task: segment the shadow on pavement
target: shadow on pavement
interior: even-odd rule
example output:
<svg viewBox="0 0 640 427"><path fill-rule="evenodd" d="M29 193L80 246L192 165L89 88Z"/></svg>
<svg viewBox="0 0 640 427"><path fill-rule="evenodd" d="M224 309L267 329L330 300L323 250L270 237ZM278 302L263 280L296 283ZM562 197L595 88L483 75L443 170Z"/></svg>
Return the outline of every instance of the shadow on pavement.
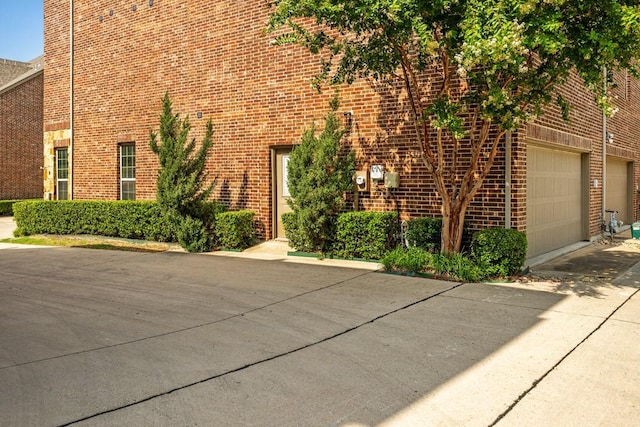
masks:
<svg viewBox="0 0 640 427"><path fill-rule="evenodd" d="M509 380L527 374L527 386L545 370L536 349L545 346L550 334L562 334L557 350L563 355L577 340L544 314L567 297L560 294L481 284L454 284L340 268L168 253L146 253L35 248L3 251L1 259L0 312L12 322L0 322L0 381L5 387L0 399L0 409L9 425L63 424L87 419L92 425L180 424L248 425L260 419L260 425L346 425L350 422L373 425L413 412L419 402L421 414L456 411L460 401L469 405L468 389L476 387L475 395L506 393L509 398L520 395L524 385ZM469 411L486 426L504 409L502 402L488 408L484 398L477 400L483 412ZM432 394L456 379L470 384L448 390L446 401L456 403L446 410ZM528 336L528 348L536 350L523 356L511 344ZM478 365L487 369L480 381L465 375Z"/></svg>
<svg viewBox="0 0 640 427"><path fill-rule="evenodd" d="M640 241L628 240L616 240L612 243L602 241L593 243L587 246L531 268L527 277L527 281L546 281L554 284L551 290L555 292L571 293L580 296L598 297L602 296L601 288L622 285L632 285L632 283L625 283L624 279L620 280L615 280L622 277L625 273L640 262Z"/></svg>

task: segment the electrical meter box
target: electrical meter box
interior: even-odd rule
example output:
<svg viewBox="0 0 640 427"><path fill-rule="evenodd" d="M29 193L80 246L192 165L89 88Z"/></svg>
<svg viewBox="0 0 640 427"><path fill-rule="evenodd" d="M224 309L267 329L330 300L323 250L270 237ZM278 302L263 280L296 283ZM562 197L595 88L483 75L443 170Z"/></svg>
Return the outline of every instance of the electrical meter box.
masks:
<svg viewBox="0 0 640 427"><path fill-rule="evenodd" d="M384 184L386 188L390 188L392 189L399 188L399 173L395 172L386 172L384 175Z"/></svg>
<svg viewBox="0 0 640 427"><path fill-rule="evenodd" d="M354 175L354 180L356 184L357 190L360 191L364 192L369 191L369 183L368 174L366 170L364 171L356 171Z"/></svg>
<svg viewBox="0 0 640 427"><path fill-rule="evenodd" d="M370 169L370 175L372 180L382 180L384 176L384 166L382 165L372 165Z"/></svg>

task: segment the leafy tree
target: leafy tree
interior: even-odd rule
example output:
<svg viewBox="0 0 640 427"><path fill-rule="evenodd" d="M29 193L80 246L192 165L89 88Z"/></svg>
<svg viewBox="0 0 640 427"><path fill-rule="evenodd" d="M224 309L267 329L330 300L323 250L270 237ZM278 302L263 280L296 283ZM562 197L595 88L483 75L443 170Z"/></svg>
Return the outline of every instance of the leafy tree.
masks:
<svg viewBox="0 0 640 427"><path fill-rule="evenodd" d="M594 93L598 103L609 115L614 108L603 84L612 74L603 73L603 68L613 70L627 68L637 75L638 66L635 60L640 54L640 8L636 0L357 0L272 0L268 31L279 31L278 44L296 43L322 56L322 67L314 83L349 84L362 77L393 85L399 82L404 86L416 131L415 144L441 198L442 224L442 252L460 251L464 219L468 206L488 175L506 131L516 129L540 115L547 104L557 102L567 118L569 104L555 90L575 72Z"/></svg>
<svg viewBox="0 0 640 427"><path fill-rule="evenodd" d="M160 167L158 172L156 197L162 213L170 219L173 224L181 245L189 250L205 251L212 246L211 232L213 215L207 203L216 182L205 185L206 177L205 163L212 144L213 125L210 119L207 123L205 135L201 144L197 151L195 138L188 140L191 127L187 116L184 120L172 112L172 103L169 96L166 92L162 100L163 108L158 132L150 131L150 148L158 156ZM191 240L198 240L198 244L192 244Z"/></svg>
<svg viewBox="0 0 640 427"><path fill-rule="evenodd" d="M343 209L345 204L344 193L351 188L355 162L353 153L343 154L340 142L344 132L335 113L338 106L336 97L332 103L332 111L328 114L323 131L317 137L315 124L305 131L302 137L301 144L293 148L288 165L288 186L292 197L288 202L294 213L295 230L303 236L297 236L307 243L313 251L327 252L334 239L337 214Z"/></svg>

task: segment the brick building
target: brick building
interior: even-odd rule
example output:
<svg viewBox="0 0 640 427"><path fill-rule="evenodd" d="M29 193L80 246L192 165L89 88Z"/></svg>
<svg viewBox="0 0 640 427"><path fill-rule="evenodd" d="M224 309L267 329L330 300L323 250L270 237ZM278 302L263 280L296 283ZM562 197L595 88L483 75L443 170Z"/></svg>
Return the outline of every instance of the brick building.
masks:
<svg viewBox="0 0 640 427"><path fill-rule="evenodd" d="M35 198L42 198L42 131L43 109L43 90L44 80L41 56L28 63L0 59L0 200Z"/></svg>
<svg viewBox="0 0 640 427"><path fill-rule="evenodd" d="M163 94L168 90L176 112L190 116L193 136L201 140L207 118L212 118L215 127L213 152L208 167L210 176L217 178L216 197L233 209L246 208L256 211L260 236L267 238L281 237L280 215L286 208L283 168L292 145L297 143L304 129L327 113L331 92L319 94L310 86L310 79L318 70L319 60L298 47L275 47L264 30L268 15L264 2L251 0L229 2L152 0L75 2L71 0L45 0L45 100L44 104L45 190L46 197L84 199L154 198L157 162L148 145L150 129L157 129ZM530 241L530 257L599 235L603 206L617 208L627 224L639 217L636 186L640 179L637 136L640 86L625 75L616 75L620 112L606 122L590 95L576 82L562 88L564 96L577 102L569 123L562 121L560 113L551 107L542 119L507 136L488 181L467 212L473 228L505 226L527 231ZM341 89L341 111L350 131L345 141L356 149L359 171L370 172L372 166L382 165L385 171L399 173L399 189L386 190L383 180L368 180L368 188L358 194L361 208L373 210L398 210L403 218L439 214L439 200L414 148L404 115L395 112L388 107L397 100L397 93L361 81ZM605 144L607 131L615 135Z"/></svg>

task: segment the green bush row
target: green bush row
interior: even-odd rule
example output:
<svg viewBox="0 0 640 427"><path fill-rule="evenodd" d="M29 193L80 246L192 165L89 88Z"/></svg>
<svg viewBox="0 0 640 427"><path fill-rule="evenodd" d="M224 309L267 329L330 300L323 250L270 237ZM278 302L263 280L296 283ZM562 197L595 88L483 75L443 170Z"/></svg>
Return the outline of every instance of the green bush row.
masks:
<svg viewBox="0 0 640 427"><path fill-rule="evenodd" d="M413 246L421 248L430 252L440 252L441 242L442 218L438 217L419 217L408 220L405 235L406 242L409 246ZM463 232L462 242L463 252L468 249L472 238L472 234L469 227L468 223L465 222Z"/></svg>
<svg viewBox="0 0 640 427"><path fill-rule="evenodd" d="M218 245L223 248L244 249L252 245L255 240L255 229L253 224L253 220L255 215L254 211L242 210L221 213L216 216L215 231Z"/></svg>
<svg viewBox="0 0 640 427"><path fill-rule="evenodd" d="M13 214L13 208L12 208L14 204L21 201L22 200L0 200L0 216L12 216Z"/></svg>
<svg viewBox="0 0 640 427"><path fill-rule="evenodd" d="M176 241L175 233L171 224L161 216L157 203L140 201L26 201L14 204L14 216L17 226L16 235L49 234L88 234L158 241Z"/></svg>
<svg viewBox="0 0 640 427"><path fill-rule="evenodd" d="M333 248L334 254L340 257L351 258L359 258L375 260L381 259L388 250L394 247L398 230L398 216L396 212L379 212L359 211L340 214L337 219L336 237Z"/></svg>
<svg viewBox="0 0 640 427"><path fill-rule="evenodd" d="M87 234L156 241L179 242L189 251L200 251L204 248L211 247L211 238L220 246L231 248L246 248L254 238L253 219L254 213L249 211L231 212L224 212L225 206L214 202L209 202L202 209L215 217L215 236L209 235L201 220L189 217L177 223L162 215L158 204L154 201L25 201L14 204L14 216L17 226L16 235L49 234Z"/></svg>
<svg viewBox="0 0 640 427"><path fill-rule="evenodd" d="M330 254L346 258L359 258L375 260L381 259L387 251L393 248L398 231L398 217L396 212L381 212L359 211L339 214L336 219L336 227L334 240L330 250ZM294 213L290 212L282 215L284 226L290 245L298 251L313 252L313 244L305 239L306 233L300 232L301 222L297 221Z"/></svg>
<svg viewBox="0 0 640 427"><path fill-rule="evenodd" d="M460 253L454 254L447 254L433 253L419 246L401 247L387 253L382 261L386 271L396 271L413 274L418 273L429 273L465 281L476 282L492 278L507 277L520 273L526 259L527 241L525 233L516 230L499 228L492 228L478 231L473 235L471 243L471 252L469 256Z"/></svg>

